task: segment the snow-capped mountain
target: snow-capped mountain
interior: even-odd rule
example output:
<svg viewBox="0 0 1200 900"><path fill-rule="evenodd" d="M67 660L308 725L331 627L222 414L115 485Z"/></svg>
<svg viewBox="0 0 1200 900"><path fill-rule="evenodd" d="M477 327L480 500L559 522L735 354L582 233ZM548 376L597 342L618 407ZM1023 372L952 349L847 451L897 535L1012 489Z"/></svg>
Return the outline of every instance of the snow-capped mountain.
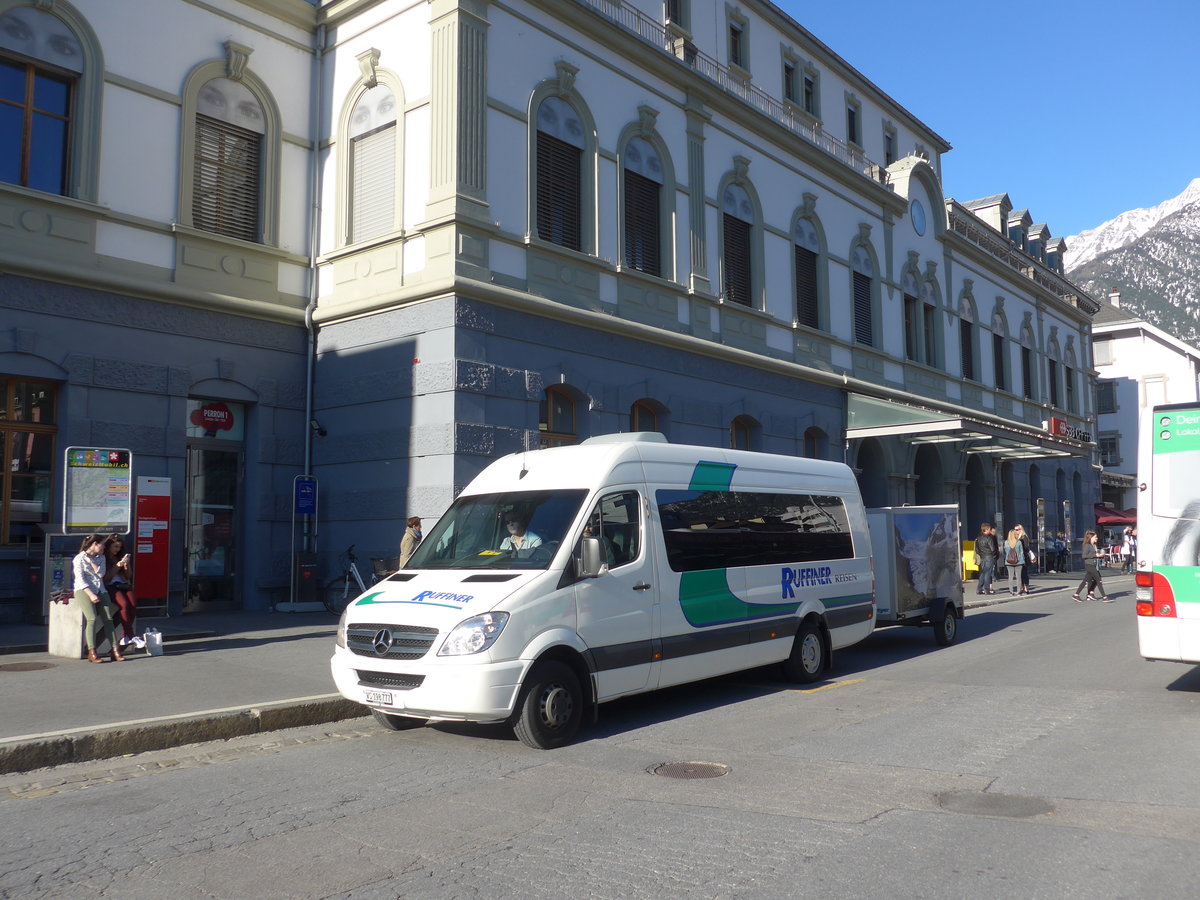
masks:
<svg viewBox="0 0 1200 900"><path fill-rule="evenodd" d="M1083 266L1103 253L1129 245L1145 234L1161 221L1184 207L1200 201L1200 177L1192 180L1181 194L1154 207L1130 210L1094 228L1085 230L1076 235L1065 238L1068 249L1063 261L1069 271Z"/></svg>
<svg viewBox="0 0 1200 900"><path fill-rule="evenodd" d="M1066 260L1067 276L1096 299L1104 302L1111 291L1119 291L1122 308L1192 345L1200 345L1200 178L1193 180L1182 194L1153 208L1129 211L1102 225L1065 239L1068 245Z"/></svg>

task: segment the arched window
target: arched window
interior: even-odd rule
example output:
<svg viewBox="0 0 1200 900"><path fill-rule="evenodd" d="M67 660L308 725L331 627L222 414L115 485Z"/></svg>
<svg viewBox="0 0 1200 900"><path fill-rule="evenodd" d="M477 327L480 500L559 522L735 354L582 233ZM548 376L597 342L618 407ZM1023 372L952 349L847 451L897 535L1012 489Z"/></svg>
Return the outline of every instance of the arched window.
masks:
<svg viewBox="0 0 1200 900"><path fill-rule="evenodd" d="M977 348L978 330L973 299L965 289L959 300L960 361L963 378L978 381L982 381L978 367L978 352Z"/></svg>
<svg viewBox="0 0 1200 900"><path fill-rule="evenodd" d="M0 17L0 181L48 193L94 200L97 160L99 95L103 66L93 34L83 21L76 19L66 3L52 12L32 6L12 5Z"/></svg>
<svg viewBox="0 0 1200 900"><path fill-rule="evenodd" d="M875 339L873 301L875 269L870 254L861 244L853 248L851 261L852 267L853 319L855 343L874 347Z"/></svg>
<svg viewBox="0 0 1200 900"><path fill-rule="evenodd" d="M585 136L583 122L574 108L560 97L552 96L543 100L538 107L536 119L536 216L538 236L543 240L578 251L583 251L582 195Z"/></svg>
<svg viewBox="0 0 1200 900"><path fill-rule="evenodd" d="M993 312L991 324L992 332L993 373L996 390L1009 390L1011 383L1009 375L1010 367L1007 323L1001 308L1003 298L997 298L997 309Z"/></svg>
<svg viewBox="0 0 1200 900"><path fill-rule="evenodd" d="M664 176L664 166L655 147L646 138L636 137L627 142L623 156L624 222L624 258L626 266L655 276L662 276L662 195Z"/></svg>
<svg viewBox="0 0 1200 900"><path fill-rule="evenodd" d="M248 241L259 241L261 233L261 189L264 137L266 129L266 118L261 103L246 84L224 77L210 79L200 89L196 103L192 224L198 229Z"/></svg>
<svg viewBox="0 0 1200 900"><path fill-rule="evenodd" d="M796 309L795 320L799 324L816 329L821 327L819 292L818 263L820 251L820 241L815 227L812 222L804 218L798 218L793 229L794 256L795 296Z"/></svg>
<svg viewBox="0 0 1200 900"><path fill-rule="evenodd" d="M35 523L48 523L51 518L52 488L58 456L56 451L57 425L59 415L58 386L53 382L13 377L0 377L0 443L0 450L6 462L0 474L0 544L24 544L33 536Z"/></svg>
<svg viewBox="0 0 1200 900"><path fill-rule="evenodd" d="M754 306L753 264L751 239L754 220L754 207L747 192L741 185L729 184L724 189L722 201L723 217L723 282L724 294L727 301L747 306Z"/></svg>
<svg viewBox="0 0 1200 900"><path fill-rule="evenodd" d="M552 386L545 390L539 409L540 447L560 446L577 443L576 406L574 398L563 388Z"/></svg>
<svg viewBox="0 0 1200 900"><path fill-rule="evenodd" d="M740 415L732 420L730 428L730 449L747 450L753 450L757 448L759 425L750 416Z"/></svg>
<svg viewBox="0 0 1200 900"><path fill-rule="evenodd" d="M659 415L657 409L645 400L635 402L631 407L630 414L630 432L655 432L660 431L659 424Z"/></svg>
<svg viewBox="0 0 1200 900"><path fill-rule="evenodd" d="M397 175L397 99L393 89L378 82L373 88L362 92L351 111L347 131L349 150L350 207L347 237L350 242L364 241L395 230L398 192Z"/></svg>

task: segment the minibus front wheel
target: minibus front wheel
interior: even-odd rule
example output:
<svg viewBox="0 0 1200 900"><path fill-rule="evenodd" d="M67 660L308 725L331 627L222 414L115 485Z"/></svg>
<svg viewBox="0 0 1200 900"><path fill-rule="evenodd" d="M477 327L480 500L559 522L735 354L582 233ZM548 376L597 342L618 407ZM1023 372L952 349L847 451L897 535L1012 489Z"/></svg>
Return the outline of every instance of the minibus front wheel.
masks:
<svg viewBox="0 0 1200 900"><path fill-rule="evenodd" d="M782 663L783 673L788 681L795 683L811 683L820 679L827 666L827 645L819 625L813 619L806 619L800 626L796 634L789 658Z"/></svg>
<svg viewBox="0 0 1200 900"><path fill-rule="evenodd" d="M579 680L574 671L564 663L552 660L544 660L533 667L526 678L519 700L513 728L518 739L533 749L553 749L569 743L578 731L582 718L584 700Z"/></svg>

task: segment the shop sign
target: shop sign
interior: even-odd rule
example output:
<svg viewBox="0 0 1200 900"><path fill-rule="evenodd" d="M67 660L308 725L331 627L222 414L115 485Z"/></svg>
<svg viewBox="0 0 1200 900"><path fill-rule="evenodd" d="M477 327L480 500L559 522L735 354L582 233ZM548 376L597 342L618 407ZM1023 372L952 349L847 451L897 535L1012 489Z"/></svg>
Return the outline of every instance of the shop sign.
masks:
<svg viewBox="0 0 1200 900"><path fill-rule="evenodd" d="M188 406L187 436L191 438L205 438L232 441L240 441L244 439L244 430L245 408L243 404L224 401L189 399Z"/></svg>
<svg viewBox="0 0 1200 900"><path fill-rule="evenodd" d="M1083 443L1092 443L1091 433L1070 424L1066 420L1056 417L1050 417L1047 429L1052 435Z"/></svg>

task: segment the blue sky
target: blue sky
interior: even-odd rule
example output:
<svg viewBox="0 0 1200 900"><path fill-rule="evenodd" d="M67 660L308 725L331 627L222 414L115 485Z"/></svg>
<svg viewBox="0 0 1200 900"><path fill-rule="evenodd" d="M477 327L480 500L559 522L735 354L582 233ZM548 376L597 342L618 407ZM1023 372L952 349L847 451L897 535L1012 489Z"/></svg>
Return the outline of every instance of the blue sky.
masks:
<svg viewBox="0 0 1200 900"><path fill-rule="evenodd" d="M1053 0L1049 2L999 3L986 0L927 0L909 5L873 0L826 2L775 0L776 4L954 147L943 159L943 191L960 202L1007 191L1016 208L1028 208L1035 221L1045 222L1055 236L1067 236L1097 225L1129 209L1153 206L1182 192L1200 170L1200 0L1143 0L1139 3L1110 0Z"/></svg>

